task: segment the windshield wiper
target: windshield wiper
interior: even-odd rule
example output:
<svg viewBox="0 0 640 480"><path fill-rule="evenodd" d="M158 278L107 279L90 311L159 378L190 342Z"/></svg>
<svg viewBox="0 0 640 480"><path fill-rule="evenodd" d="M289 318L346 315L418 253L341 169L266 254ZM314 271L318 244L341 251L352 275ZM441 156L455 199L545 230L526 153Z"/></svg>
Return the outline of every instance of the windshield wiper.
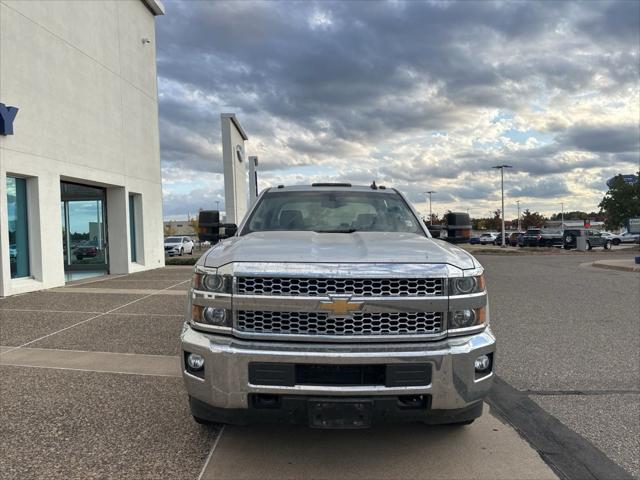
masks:
<svg viewBox="0 0 640 480"><path fill-rule="evenodd" d="M319 233L352 233L357 231L357 229L333 229L331 230L314 230L314 232Z"/></svg>

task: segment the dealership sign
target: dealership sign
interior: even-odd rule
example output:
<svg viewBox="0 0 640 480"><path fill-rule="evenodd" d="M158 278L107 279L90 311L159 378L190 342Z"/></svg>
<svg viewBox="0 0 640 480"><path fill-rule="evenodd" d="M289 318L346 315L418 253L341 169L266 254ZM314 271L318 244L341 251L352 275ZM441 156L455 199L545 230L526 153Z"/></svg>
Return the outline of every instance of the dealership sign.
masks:
<svg viewBox="0 0 640 480"><path fill-rule="evenodd" d="M19 109L16 107L10 106L0 103L0 135L13 135L13 123Z"/></svg>
<svg viewBox="0 0 640 480"><path fill-rule="evenodd" d="M621 177L622 177L623 181L628 184L634 184L638 182L638 176L633 174L628 174L626 175L618 175L609 179L606 183L609 188L611 188L616 178Z"/></svg>

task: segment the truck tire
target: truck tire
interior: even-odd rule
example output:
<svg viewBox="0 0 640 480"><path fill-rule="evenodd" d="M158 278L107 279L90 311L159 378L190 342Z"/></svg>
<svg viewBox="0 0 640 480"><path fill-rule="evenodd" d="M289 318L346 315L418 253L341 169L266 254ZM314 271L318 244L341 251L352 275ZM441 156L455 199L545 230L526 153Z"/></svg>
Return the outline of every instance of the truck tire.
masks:
<svg viewBox="0 0 640 480"><path fill-rule="evenodd" d="M620 245L621 242L620 239L614 238L612 241L613 245L617 246Z"/></svg>
<svg viewBox="0 0 640 480"><path fill-rule="evenodd" d="M593 249L593 247L589 241L587 241L586 244L587 248L589 251Z"/></svg>
<svg viewBox="0 0 640 480"><path fill-rule="evenodd" d="M606 241L603 247L606 250L610 250L611 248L611 243L610 241Z"/></svg>

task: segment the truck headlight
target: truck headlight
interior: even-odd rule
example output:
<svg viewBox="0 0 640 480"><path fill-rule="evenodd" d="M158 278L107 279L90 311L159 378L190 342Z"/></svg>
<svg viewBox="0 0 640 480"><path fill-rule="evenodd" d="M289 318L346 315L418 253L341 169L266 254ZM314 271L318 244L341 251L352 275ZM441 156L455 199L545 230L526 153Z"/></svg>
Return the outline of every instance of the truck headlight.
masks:
<svg viewBox="0 0 640 480"><path fill-rule="evenodd" d="M485 290L485 286L484 275L479 276L459 277L449 278L449 295L463 295L482 292Z"/></svg>
<svg viewBox="0 0 640 480"><path fill-rule="evenodd" d="M226 309L213 307L205 307L198 305L192 305L192 321L198 323L215 326L225 327L229 327L229 319L231 318Z"/></svg>
<svg viewBox="0 0 640 480"><path fill-rule="evenodd" d="M482 308L472 309L467 309L449 312L449 319L448 326L449 330L453 330L483 325L486 321L486 310L483 306Z"/></svg>
<svg viewBox="0 0 640 480"><path fill-rule="evenodd" d="M225 276L214 273L205 273L201 271L196 271L193 278L193 288L197 290L220 293L230 293L232 280L230 276Z"/></svg>

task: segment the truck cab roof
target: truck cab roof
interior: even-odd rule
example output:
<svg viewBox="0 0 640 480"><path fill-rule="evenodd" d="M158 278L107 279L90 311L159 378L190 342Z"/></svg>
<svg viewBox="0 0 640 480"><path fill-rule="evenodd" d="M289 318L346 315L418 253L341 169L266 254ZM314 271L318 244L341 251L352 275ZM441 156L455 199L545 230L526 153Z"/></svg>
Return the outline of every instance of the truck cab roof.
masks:
<svg viewBox="0 0 640 480"><path fill-rule="evenodd" d="M293 185L289 186L283 185L279 185L276 187L269 188L268 191L322 191L326 190L331 191L364 191L369 192L376 191L382 193L397 193L396 189L373 185L369 186L359 185L352 185L348 183L315 183L310 185Z"/></svg>

